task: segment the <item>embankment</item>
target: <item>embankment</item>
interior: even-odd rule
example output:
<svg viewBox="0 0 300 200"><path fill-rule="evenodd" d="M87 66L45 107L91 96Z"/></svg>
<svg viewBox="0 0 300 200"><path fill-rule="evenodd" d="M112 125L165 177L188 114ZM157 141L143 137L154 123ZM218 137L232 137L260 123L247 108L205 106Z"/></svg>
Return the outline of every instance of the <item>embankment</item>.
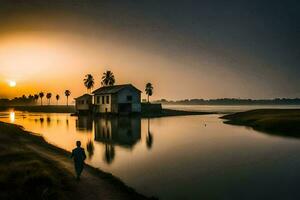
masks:
<svg viewBox="0 0 300 200"><path fill-rule="evenodd" d="M266 132L271 134L275 134L283 136L296 137L300 137L300 109L257 109L259 110L254 110L227 115L220 118L226 119L225 123L229 124L238 125L242 125L251 127L256 130Z"/></svg>

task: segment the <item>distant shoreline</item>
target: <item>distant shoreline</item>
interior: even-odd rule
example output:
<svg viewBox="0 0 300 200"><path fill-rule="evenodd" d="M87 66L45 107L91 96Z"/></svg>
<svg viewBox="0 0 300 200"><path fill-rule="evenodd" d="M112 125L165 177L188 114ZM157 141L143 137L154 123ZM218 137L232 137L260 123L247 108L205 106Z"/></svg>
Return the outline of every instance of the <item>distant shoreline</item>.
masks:
<svg viewBox="0 0 300 200"><path fill-rule="evenodd" d="M284 98L264 99L250 99L230 98L221 98L217 99L194 99L174 100L176 101L163 99L159 100L153 102L156 103L160 103L166 105L232 105L282 105L300 105L300 98Z"/></svg>
<svg viewBox="0 0 300 200"><path fill-rule="evenodd" d="M233 125L242 125L251 127L256 130L265 132L270 134L291 137L295 137L300 138L300 109L259 109L255 110L252 110L244 112L240 112L223 116L222 119L226 119L225 123Z"/></svg>

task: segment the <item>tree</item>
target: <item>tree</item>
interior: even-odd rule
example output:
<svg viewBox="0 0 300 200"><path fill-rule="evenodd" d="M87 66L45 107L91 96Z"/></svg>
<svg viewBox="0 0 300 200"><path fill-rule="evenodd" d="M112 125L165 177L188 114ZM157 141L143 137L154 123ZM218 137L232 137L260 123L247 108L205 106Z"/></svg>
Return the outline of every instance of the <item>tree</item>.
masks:
<svg viewBox="0 0 300 200"><path fill-rule="evenodd" d="M115 78L113 72L109 71L107 71L103 73L101 85L104 86L113 86L115 82Z"/></svg>
<svg viewBox="0 0 300 200"><path fill-rule="evenodd" d="M65 90L65 95L67 98L67 107L68 105L68 97L69 97L71 93L70 90Z"/></svg>
<svg viewBox="0 0 300 200"><path fill-rule="evenodd" d="M85 77L84 81L83 79L84 83L84 84L88 91L91 93L91 90L94 86L94 79L92 75L91 74L87 74Z"/></svg>
<svg viewBox="0 0 300 200"><path fill-rule="evenodd" d="M52 95L51 93L47 93L46 96L46 97L48 100L48 105L50 105L50 103Z"/></svg>
<svg viewBox="0 0 300 200"><path fill-rule="evenodd" d="M58 102L60 98L60 95L57 94L56 96L57 104L58 106Z"/></svg>
<svg viewBox="0 0 300 200"><path fill-rule="evenodd" d="M35 94L34 97L35 102L37 102L37 101L39 97L39 95L37 94Z"/></svg>
<svg viewBox="0 0 300 200"><path fill-rule="evenodd" d="M153 87L151 83L147 83L145 89L145 91L148 97L148 104L149 102L149 96L152 96L153 94Z"/></svg>
<svg viewBox="0 0 300 200"><path fill-rule="evenodd" d="M41 100L41 107L43 104L42 103L42 99L44 96L44 94L45 93L41 92L40 91L39 96Z"/></svg>
<svg viewBox="0 0 300 200"><path fill-rule="evenodd" d="M34 95L31 95L31 93L28 97L28 103L32 104L34 101Z"/></svg>

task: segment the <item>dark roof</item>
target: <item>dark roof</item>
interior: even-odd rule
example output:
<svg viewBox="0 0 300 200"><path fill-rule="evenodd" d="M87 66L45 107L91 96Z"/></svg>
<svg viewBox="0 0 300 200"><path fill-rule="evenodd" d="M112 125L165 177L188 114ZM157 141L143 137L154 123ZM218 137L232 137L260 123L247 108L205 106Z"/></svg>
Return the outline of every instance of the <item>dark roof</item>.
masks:
<svg viewBox="0 0 300 200"><path fill-rule="evenodd" d="M120 91L125 88L131 88L137 91L137 92L141 92L140 90L135 87L131 84L125 84L121 85L107 86L104 86L92 92L94 94L111 94L116 93Z"/></svg>
<svg viewBox="0 0 300 200"><path fill-rule="evenodd" d="M74 98L75 100L87 97L91 97L93 96L89 94L85 94L76 98Z"/></svg>

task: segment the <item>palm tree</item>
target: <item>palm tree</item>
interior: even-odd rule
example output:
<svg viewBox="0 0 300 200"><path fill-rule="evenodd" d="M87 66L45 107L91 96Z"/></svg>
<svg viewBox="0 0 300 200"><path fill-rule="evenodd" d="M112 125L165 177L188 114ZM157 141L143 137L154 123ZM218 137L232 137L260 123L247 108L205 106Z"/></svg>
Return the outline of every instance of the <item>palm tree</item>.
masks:
<svg viewBox="0 0 300 200"><path fill-rule="evenodd" d="M42 103L42 99L44 96L44 94L45 93L41 92L40 91L39 96L41 100L41 107L43 104Z"/></svg>
<svg viewBox="0 0 300 200"><path fill-rule="evenodd" d="M57 94L56 96L57 104L58 106L58 102L60 98L60 95Z"/></svg>
<svg viewBox="0 0 300 200"><path fill-rule="evenodd" d="M39 95L37 94L35 94L34 97L35 102L37 102L37 101L39 97Z"/></svg>
<svg viewBox="0 0 300 200"><path fill-rule="evenodd" d="M48 105L50 105L50 103L52 95L51 93L47 93L46 96L46 97L48 100Z"/></svg>
<svg viewBox="0 0 300 200"><path fill-rule="evenodd" d="M103 73L101 85L104 86L113 86L115 82L115 78L113 72L109 71L107 71Z"/></svg>
<svg viewBox="0 0 300 200"><path fill-rule="evenodd" d="M67 98L67 107L68 105L68 97L69 97L71 93L70 90L65 90L65 95Z"/></svg>
<svg viewBox="0 0 300 200"><path fill-rule="evenodd" d="M149 102L149 96L152 96L153 92L153 87L151 83L147 83L145 89L145 91L148 96L148 104Z"/></svg>
<svg viewBox="0 0 300 200"><path fill-rule="evenodd" d="M30 94L28 97L29 102L31 105L34 101L34 96Z"/></svg>
<svg viewBox="0 0 300 200"><path fill-rule="evenodd" d="M90 74L88 74L84 77L87 77L83 80L84 82L84 84L87 89L91 94L91 90L94 86L94 79L92 75Z"/></svg>

